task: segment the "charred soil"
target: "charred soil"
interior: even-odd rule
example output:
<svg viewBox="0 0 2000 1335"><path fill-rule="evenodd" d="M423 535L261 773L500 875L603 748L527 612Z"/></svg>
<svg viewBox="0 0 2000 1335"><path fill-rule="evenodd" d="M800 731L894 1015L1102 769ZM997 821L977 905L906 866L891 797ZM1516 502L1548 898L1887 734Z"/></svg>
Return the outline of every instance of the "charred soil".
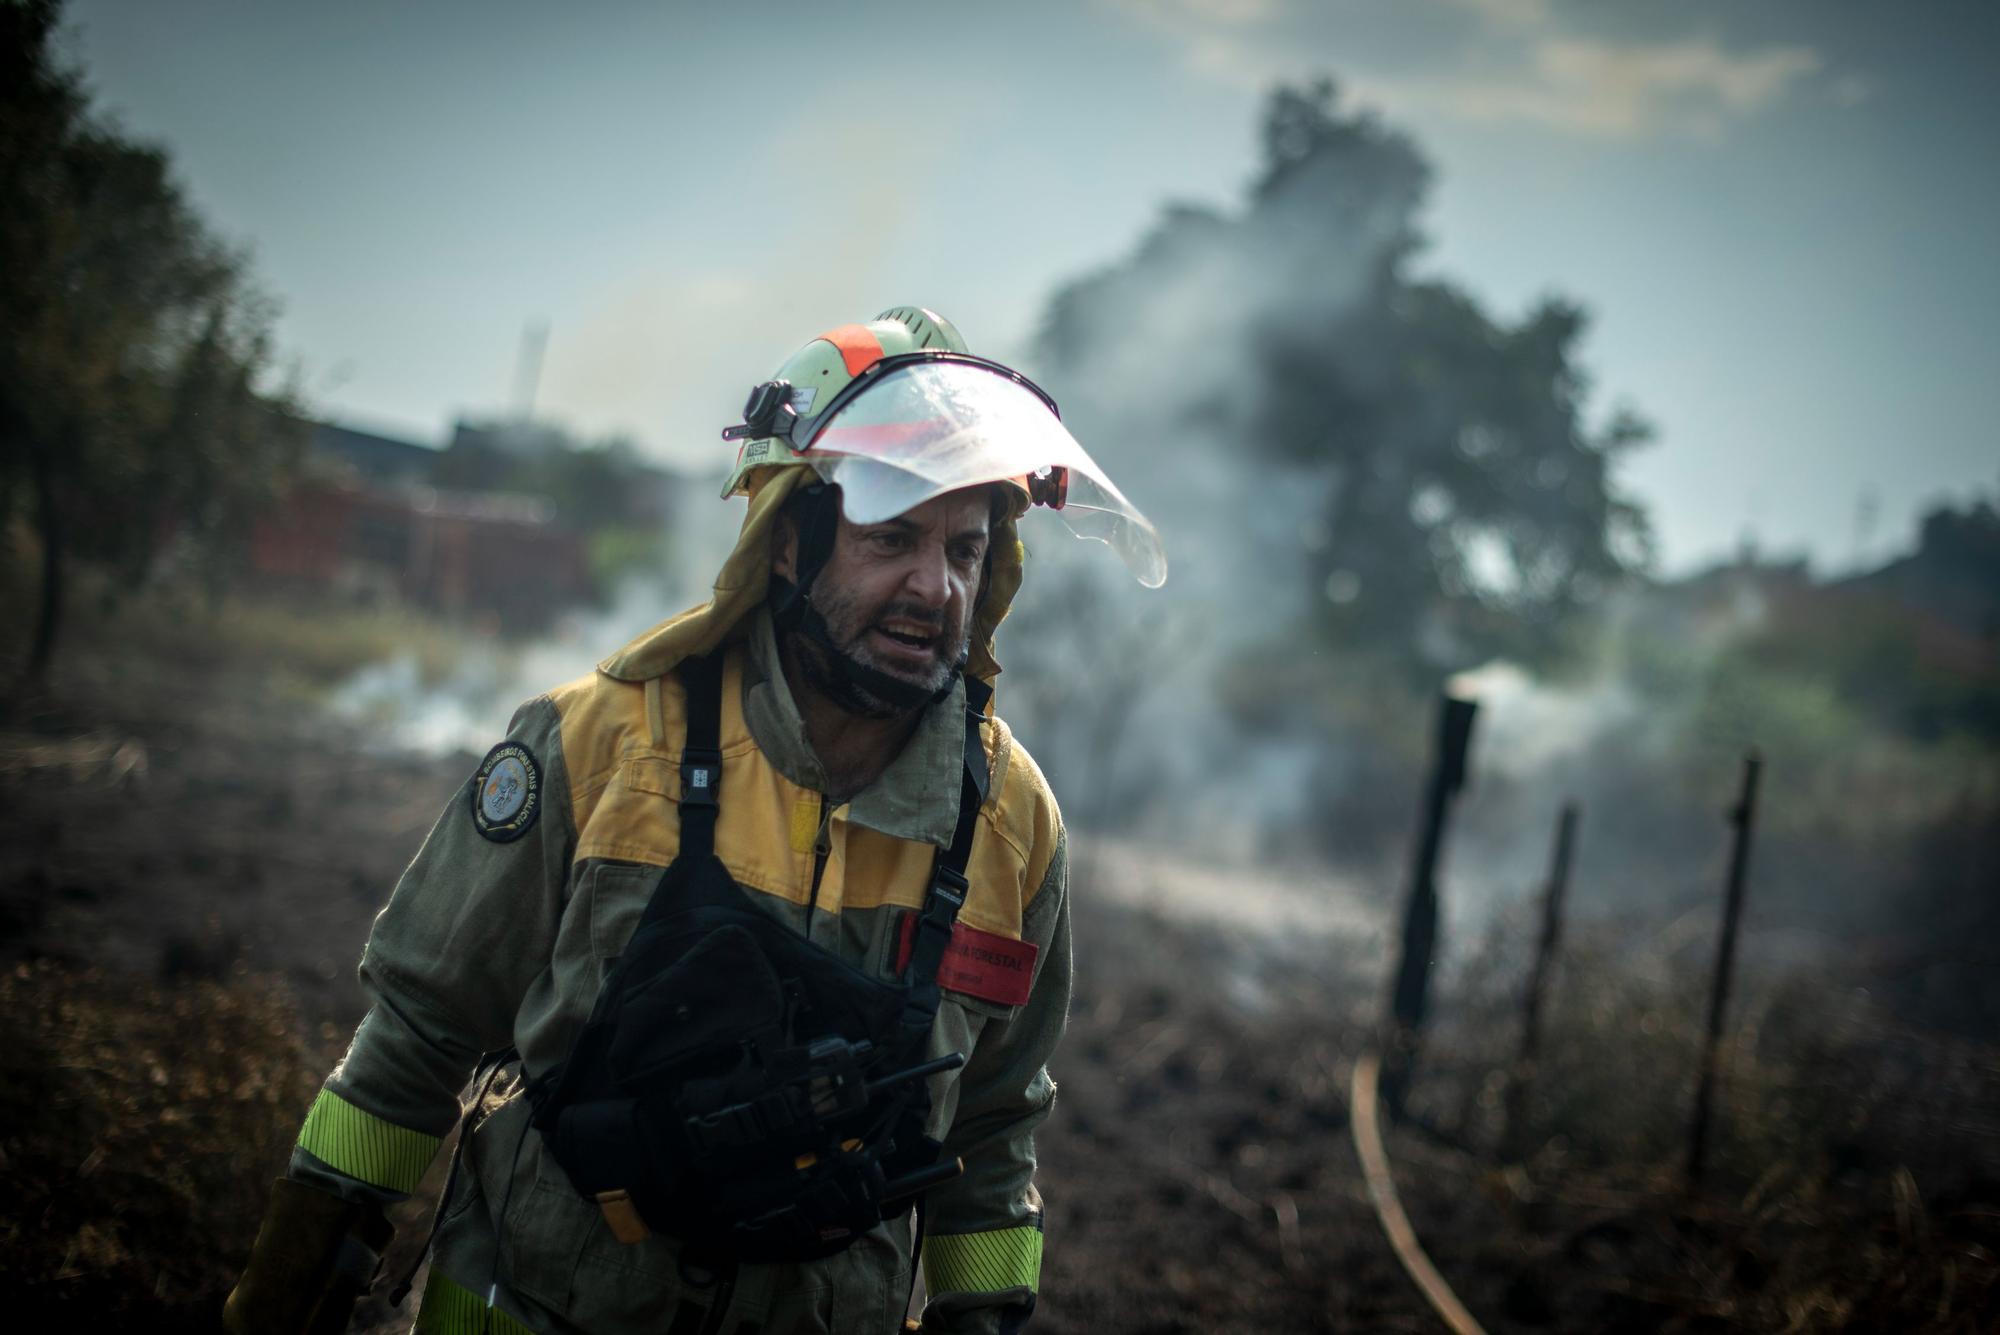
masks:
<svg viewBox="0 0 2000 1335"><path fill-rule="evenodd" d="M207 1329L254 1236L263 1198L317 1083L366 1005L352 972L372 914L475 758L420 759L335 727L251 662L183 668L134 657L97 659L56 694L14 700L0 724L0 945L5 951L0 1048L0 1288L19 1329ZM1271 944L1098 892L1123 873L1080 836L1074 888L1080 977L1070 1032L1055 1064L1059 1105L1040 1140L1049 1242L1036 1328L1051 1331L1440 1330L1384 1243L1349 1142L1348 1077L1370 1039L1383 945L1362 935ZM1914 1171L1885 1131L1784 1146L1782 1126L1695 1194L1673 1179L1669 1151L1649 1141L1583 1154L1563 1119L1617 1120L1654 1088L1637 1076L1582 1110L1542 1097L1526 1148L1505 1156L1479 1113L1512 1032L1499 1014L1459 1026L1412 1102L1424 1118L1389 1133L1398 1187L1430 1255L1489 1330L1980 1330L1995 1300L2000 1188L1978 1154ZM1970 1064L1972 1085L1994 1074L1992 1050L1963 1043L1918 1064ZM1572 1065L1617 1061L1619 1026L1607 1021L1596 1049L1578 1028ZM400 1211L397 1269L422 1237L427 1199ZM379 1299L356 1327L400 1328ZM1932 1129L1972 1145L1990 1144L1990 1130Z"/></svg>

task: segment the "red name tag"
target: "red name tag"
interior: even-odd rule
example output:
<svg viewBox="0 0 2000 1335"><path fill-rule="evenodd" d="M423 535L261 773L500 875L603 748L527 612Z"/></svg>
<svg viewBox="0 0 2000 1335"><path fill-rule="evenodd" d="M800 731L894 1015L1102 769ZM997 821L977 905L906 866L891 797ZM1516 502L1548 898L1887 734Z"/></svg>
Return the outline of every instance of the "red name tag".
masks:
<svg viewBox="0 0 2000 1335"><path fill-rule="evenodd" d="M938 979L940 986L1001 1005L1021 1005L1028 999L1038 947L1031 943L994 934L956 922L939 968ZM906 969L913 952L918 914L906 912L901 927L896 969L899 975Z"/></svg>

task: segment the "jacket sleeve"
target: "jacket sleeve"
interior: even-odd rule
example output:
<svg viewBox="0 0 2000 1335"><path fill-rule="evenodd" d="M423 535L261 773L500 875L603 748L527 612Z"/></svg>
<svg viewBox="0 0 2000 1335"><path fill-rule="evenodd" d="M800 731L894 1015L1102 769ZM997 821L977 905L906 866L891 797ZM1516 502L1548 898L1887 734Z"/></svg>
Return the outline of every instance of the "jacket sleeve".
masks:
<svg viewBox="0 0 2000 1335"><path fill-rule="evenodd" d="M556 708L544 697L517 710L506 739L532 758L534 818L521 829L481 829L475 813L477 773L457 790L372 927L358 972L374 1002L306 1117L287 1175L356 1201L386 1204L412 1193L459 1113L459 1094L480 1053L508 1048L520 999L551 958L575 836Z"/></svg>
<svg viewBox="0 0 2000 1335"><path fill-rule="evenodd" d="M1035 1181L1034 1132L1051 1111L1055 1090L1046 1066L1066 1027L1072 982L1066 839L1061 833L1044 882L1024 914L1022 936L1039 948L1029 999L1011 1019L987 1021L963 1072L956 1113L945 1143L945 1153L963 1158L966 1172L928 1195L922 1259L928 1300L921 1328L931 1335L1010 1335L1024 1326L1035 1305L1042 1256L1043 1205Z"/></svg>

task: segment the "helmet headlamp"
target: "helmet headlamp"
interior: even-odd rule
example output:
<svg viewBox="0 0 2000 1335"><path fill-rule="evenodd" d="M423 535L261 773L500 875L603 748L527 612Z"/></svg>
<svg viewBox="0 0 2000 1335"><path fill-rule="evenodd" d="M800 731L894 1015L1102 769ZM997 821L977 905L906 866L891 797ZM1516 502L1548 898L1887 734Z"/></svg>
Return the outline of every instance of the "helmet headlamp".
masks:
<svg viewBox="0 0 2000 1335"><path fill-rule="evenodd" d="M722 437L727 440L774 437L791 443L799 416L793 405L794 392L789 380L777 379L760 383L752 388L742 411L744 423L724 429Z"/></svg>

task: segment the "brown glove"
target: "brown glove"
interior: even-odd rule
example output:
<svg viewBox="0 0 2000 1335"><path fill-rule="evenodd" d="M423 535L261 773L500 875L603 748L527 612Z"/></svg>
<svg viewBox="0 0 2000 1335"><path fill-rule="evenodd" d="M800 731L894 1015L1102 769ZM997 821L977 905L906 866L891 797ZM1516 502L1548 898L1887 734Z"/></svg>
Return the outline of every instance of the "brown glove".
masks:
<svg viewBox="0 0 2000 1335"><path fill-rule="evenodd" d="M245 1271L224 1306L223 1328L227 1335L338 1335L347 1328L356 1300L372 1285L382 1255L395 1231L377 1208L352 1203L316 1187L282 1178L275 1181L271 1201Z"/></svg>

